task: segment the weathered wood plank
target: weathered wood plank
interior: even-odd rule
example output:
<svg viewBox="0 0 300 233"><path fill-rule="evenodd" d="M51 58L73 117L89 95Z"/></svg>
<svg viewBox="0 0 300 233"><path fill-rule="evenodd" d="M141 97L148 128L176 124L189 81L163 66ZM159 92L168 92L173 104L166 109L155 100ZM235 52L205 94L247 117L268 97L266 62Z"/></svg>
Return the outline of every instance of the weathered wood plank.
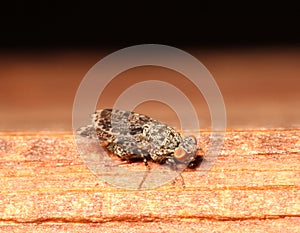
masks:
<svg viewBox="0 0 300 233"><path fill-rule="evenodd" d="M108 232L136 232L142 228L144 232L164 231L168 232L185 231L194 232L198 231L243 232L249 231L256 232L300 232L300 130L249 130L247 131L228 131L220 154L213 168L204 177L196 170L189 170L182 173L187 187L184 188L179 180L156 189L147 191L128 191L115 188L105 183L95 175L91 173L77 151L71 134L53 133L0 134L0 230L22 232L48 232L52 230L75 232L97 232L101 230ZM209 134L203 132L199 144L206 150Z"/></svg>

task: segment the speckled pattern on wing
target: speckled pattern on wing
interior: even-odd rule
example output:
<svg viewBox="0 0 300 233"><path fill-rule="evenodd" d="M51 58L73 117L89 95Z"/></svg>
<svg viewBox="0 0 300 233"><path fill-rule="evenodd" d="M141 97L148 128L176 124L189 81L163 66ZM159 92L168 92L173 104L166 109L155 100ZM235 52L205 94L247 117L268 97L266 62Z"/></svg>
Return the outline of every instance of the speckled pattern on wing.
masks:
<svg viewBox="0 0 300 233"><path fill-rule="evenodd" d="M121 158L129 154L143 155L147 157L151 156L151 157L155 162L157 159L157 155L168 154L172 153L182 140L181 136L172 128L147 116L133 112L118 110L105 109L96 111L92 116L94 128L95 128L99 139L101 139L121 146L123 150L119 155L120 149L114 153Z"/></svg>

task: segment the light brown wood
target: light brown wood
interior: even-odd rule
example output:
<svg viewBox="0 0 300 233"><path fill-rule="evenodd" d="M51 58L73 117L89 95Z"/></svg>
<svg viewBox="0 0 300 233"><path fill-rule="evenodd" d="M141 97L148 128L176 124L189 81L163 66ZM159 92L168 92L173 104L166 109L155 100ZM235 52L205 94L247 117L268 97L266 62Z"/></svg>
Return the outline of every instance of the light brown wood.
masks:
<svg viewBox="0 0 300 233"><path fill-rule="evenodd" d="M199 170L188 170L182 173L186 185L185 189L179 180L156 189L147 191L130 191L115 188L105 183L89 170L77 151L72 135L67 133L0 133L0 232L151 232L300 232L300 130L253 130L244 131L228 131L220 154L212 169L205 175L200 175ZM205 152L209 138L208 132L203 132L199 142Z"/></svg>

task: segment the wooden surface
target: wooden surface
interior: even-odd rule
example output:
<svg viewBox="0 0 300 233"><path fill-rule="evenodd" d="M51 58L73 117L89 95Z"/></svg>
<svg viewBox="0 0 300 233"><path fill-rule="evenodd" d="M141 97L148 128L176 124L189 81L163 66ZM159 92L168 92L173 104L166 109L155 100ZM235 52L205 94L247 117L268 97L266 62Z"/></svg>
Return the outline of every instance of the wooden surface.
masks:
<svg viewBox="0 0 300 233"><path fill-rule="evenodd" d="M65 133L0 133L0 232L7 232L282 232L300 232L300 130L253 130L227 131L222 150L213 168L205 175L201 176L198 171L191 170L181 173L186 183L185 189L179 180L151 191L128 191L115 188L105 183L95 175L91 173L77 151L71 134ZM206 151L209 138L208 133L202 132L199 143Z"/></svg>

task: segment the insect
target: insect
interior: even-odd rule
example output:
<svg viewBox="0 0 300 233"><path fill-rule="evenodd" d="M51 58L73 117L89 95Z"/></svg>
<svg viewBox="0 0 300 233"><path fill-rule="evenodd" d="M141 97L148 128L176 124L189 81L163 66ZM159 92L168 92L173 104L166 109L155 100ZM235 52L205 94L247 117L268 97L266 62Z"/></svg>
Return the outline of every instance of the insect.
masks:
<svg viewBox="0 0 300 233"><path fill-rule="evenodd" d="M105 146L107 150L121 159L129 162L142 161L149 168L148 161L152 161L160 164L164 164L176 169L178 164L183 164L190 168L195 168L202 162L203 157L199 155L200 148L197 147L197 141L195 137L191 136L184 138L173 128L163 123L153 119L145 115L133 112L115 109L101 109L92 114L92 124L79 128L76 134L89 138L97 139L102 142L105 142Z"/></svg>

